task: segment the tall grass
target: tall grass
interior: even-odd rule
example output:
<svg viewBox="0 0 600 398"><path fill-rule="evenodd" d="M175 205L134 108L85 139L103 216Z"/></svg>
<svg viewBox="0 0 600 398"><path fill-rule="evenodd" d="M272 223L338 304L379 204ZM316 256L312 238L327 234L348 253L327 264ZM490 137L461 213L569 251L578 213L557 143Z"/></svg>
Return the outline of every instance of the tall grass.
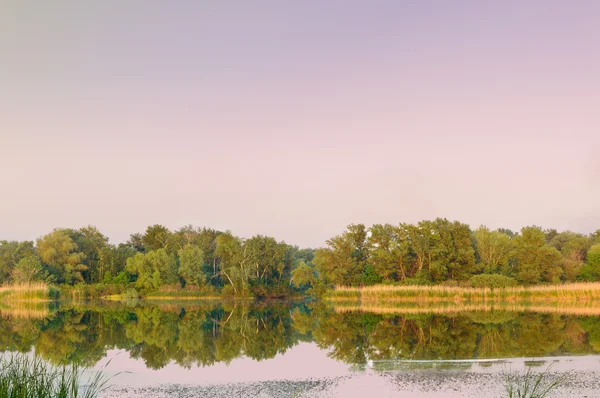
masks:
<svg viewBox="0 0 600 398"><path fill-rule="evenodd" d="M543 372L539 373L534 372L530 366L525 372L517 373L505 373L505 387L508 398L543 398L548 397L552 390L554 390L563 380L559 378L549 378L550 364Z"/></svg>
<svg viewBox="0 0 600 398"><path fill-rule="evenodd" d="M459 302L463 301L478 302L482 301L501 302L520 301L524 300L531 301L552 301L556 300L578 302L600 301L600 283L581 283L524 287L492 288L473 288L438 286L403 286L381 285L362 287L337 287L326 294L325 298L331 300L358 300L365 301L369 300L380 301L423 301L427 302L444 301Z"/></svg>
<svg viewBox="0 0 600 398"><path fill-rule="evenodd" d="M66 366L55 366L49 364L38 357L34 357L24 354L15 354L0 359L0 397L5 398L95 398L105 386L108 380L103 376L101 371L95 372L86 382L82 382L82 375L85 370L74 365Z"/></svg>
<svg viewBox="0 0 600 398"><path fill-rule="evenodd" d="M5 285L0 287L0 300L5 301L34 301L47 300L55 298L58 298L57 290L54 288L42 282L35 282L33 283L17 284Z"/></svg>

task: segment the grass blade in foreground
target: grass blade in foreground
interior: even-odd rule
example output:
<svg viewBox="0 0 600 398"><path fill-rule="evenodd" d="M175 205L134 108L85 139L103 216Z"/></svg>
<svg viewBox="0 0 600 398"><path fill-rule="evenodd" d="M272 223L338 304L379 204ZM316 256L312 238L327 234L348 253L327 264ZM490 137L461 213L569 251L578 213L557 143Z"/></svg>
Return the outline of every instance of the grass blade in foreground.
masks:
<svg viewBox="0 0 600 398"><path fill-rule="evenodd" d="M505 375L506 384L505 385L507 396L510 398L545 398L550 396L549 394L562 382L562 378L549 379L549 371L552 365L550 365L542 372L538 374L534 373L530 366L524 373L515 373L511 372Z"/></svg>
<svg viewBox="0 0 600 398"><path fill-rule="evenodd" d="M49 364L38 357L34 357L24 354L16 354L0 358L0 397L7 398L95 398L104 387L108 380L103 376L101 371L96 372L86 383L82 383L82 374L86 370L75 365L56 366Z"/></svg>

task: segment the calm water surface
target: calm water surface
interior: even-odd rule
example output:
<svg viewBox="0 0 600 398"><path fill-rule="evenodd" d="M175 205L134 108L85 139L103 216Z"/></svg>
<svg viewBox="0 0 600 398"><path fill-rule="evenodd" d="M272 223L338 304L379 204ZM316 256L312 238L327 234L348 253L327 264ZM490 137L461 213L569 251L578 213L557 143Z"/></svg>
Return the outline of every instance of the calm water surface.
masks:
<svg viewBox="0 0 600 398"><path fill-rule="evenodd" d="M501 374L528 368L544 371L550 364L552 372L577 376L564 383L571 396L591 396L600 391L598 370L600 363L600 317L531 312L489 311L450 312L446 314L398 314L347 311L320 303L244 302L188 303L111 303L61 304L52 308L3 308L0 326L0 344L3 351L35 352L52 363L77 362L99 369L104 367L109 375L120 374L113 378L106 396L360 396L368 392L380 396L475 396L502 396Z"/></svg>

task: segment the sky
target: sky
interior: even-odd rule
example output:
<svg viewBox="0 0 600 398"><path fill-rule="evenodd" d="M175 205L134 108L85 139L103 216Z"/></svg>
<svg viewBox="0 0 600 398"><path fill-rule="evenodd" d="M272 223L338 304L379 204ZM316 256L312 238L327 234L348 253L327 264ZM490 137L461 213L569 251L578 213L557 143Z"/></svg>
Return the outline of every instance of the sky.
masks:
<svg viewBox="0 0 600 398"><path fill-rule="evenodd" d="M351 223L401 223L443 217L477 226L517 229L529 225L588 233L600 228L600 1L590 0L357 1L353 0L258 1L66 1L0 0L0 239L32 240L58 227L96 226L117 243L155 223L175 229L187 224L229 230L243 238L262 233L299 246L319 247Z"/></svg>

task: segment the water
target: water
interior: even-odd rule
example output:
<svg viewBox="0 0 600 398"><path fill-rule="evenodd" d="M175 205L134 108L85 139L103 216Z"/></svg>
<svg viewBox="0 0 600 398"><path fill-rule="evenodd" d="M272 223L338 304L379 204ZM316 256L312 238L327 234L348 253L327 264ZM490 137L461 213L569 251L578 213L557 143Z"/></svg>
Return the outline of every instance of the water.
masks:
<svg viewBox="0 0 600 398"><path fill-rule="evenodd" d="M0 351L35 352L53 363L77 362L98 369L104 369L112 379L104 397L129 396L365 396L503 396L506 373L529 369L562 379L557 396L600 396L600 355L600 317L525 311L476 311L437 313L385 313L349 311L321 303L299 302L131 303L64 304L52 307L3 308L0 326Z"/></svg>

